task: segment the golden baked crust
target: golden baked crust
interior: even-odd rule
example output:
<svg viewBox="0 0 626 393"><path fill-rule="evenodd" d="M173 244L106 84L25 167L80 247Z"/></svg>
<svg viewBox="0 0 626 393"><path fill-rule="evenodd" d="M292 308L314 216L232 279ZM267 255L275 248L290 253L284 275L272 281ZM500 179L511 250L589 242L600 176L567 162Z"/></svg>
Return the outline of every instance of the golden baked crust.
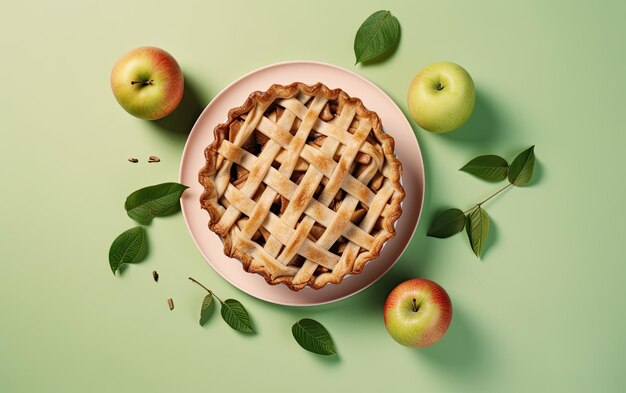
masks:
<svg viewBox="0 0 626 393"><path fill-rule="evenodd" d="M269 284L283 283L294 291L308 286L318 289L330 283L338 284L348 274L359 274L367 262L377 257L386 241L395 235L394 225L401 214L401 203L405 196L400 180L402 166L394 154L394 139L384 132L377 114L366 109L360 99L350 97L340 89L331 90L321 83L311 86L298 82L288 85L272 85L266 92L253 92L242 106L229 110L227 121L214 128L215 140L205 150L206 165L199 172L199 180L205 189L200 199L201 206L210 214L209 228L223 239L225 254L241 261L246 271L261 274Z"/></svg>

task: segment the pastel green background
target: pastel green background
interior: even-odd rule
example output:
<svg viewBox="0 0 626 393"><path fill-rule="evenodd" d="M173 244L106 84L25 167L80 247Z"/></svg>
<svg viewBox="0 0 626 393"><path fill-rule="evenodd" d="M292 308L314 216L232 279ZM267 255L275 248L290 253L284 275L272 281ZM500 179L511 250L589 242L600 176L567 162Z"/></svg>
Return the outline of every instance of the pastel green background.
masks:
<svg viewBox="0 0 626 393"><path fill-rule="evenodd" d="M2 184L0 258L0 392L91 392L292 391L548 392L624 391L625 268L624 253L624 93L626 85L623 17L626 11L622 2L542 1L314 1L310 2L142 1L62 1L4 2L0 7L0 131L0 169ZM139 187L176 179L185 138L198 112L229 82L260 66L296 58L329 62L358 72L383 88L406 113L405 93L413 74L434 61L449 60L463 65L475 79L478 98L474 115L462 129L447 135L432 135L413 125L426 162L426 196L422 220L406 253L386 276L364 292L335 304L309 308L292 308L269 304L239 292L211 269L194 246L180 214L156 220L147 229L150 242L149 258L114 278L107 263L109 243L121 232L134 225L121 207L127 194ZM128 116L113 99L108 76L115 60L129 49L151 44L169 50L180 62L188 82L185 108L166 121L151 123ZM463 234L444 241L424 236L435 211L446 206L469 207L498 188L457 170L473 156L492 153L509 158L535 143L538 163L531 187L510 190L487 205L493 229L483 260L475 259ZM454 319L447 335L435 346L418 351L401 347L387 335L381 312L387 294L399 281L423 276L444 285L454 302ZM378 9L389 9L401 20L402 38L397 52L381 64L354 66L353 37L362 20ZM216 316L202 328L196 320L204 293L186 279L191 274L224 298L236 297L248 308L259 333L251 338L235 333ZM290 335L291 324L303 317L316 318L331 331L340 356L326 359L301 350ZM154 153L163 160L149 165L145 159ZM165 301L172 296L176 309L169 312ZM151 279L152 269L162 276L157 285ZM140 164L127 163L129 156L139 157Z"/></svg>

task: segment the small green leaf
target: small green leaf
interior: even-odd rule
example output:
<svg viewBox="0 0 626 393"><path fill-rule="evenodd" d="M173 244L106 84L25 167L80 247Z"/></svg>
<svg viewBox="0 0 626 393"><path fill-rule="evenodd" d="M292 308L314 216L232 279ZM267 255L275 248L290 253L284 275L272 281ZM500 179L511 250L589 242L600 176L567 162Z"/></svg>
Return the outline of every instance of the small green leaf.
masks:
<svg viewBox="0 0 626 393"><path fill-rule="evenodd" d="M211 308L213 297L212 293L205 296L205 297L202 304L199 322L201 326L205 324L212 312L212 306Z"/></svg>
<svg viewBox="0 0 626 393"><path fill-rule="evenodd" d="M508 165L507 161L502 157L495 155L485 155L474 158L464 166L460 170L471 174L483 180L490 181L499 181L503 180L507 177Z"/></svg>
<svg viewBox="0 0 626 393"><path fill-rule="evenodd" d="M485 210L480 207L478 207L471 211L468 217L468 234L471 246L476 256L480 257L482 253L487 237L489 230L489 218Z"/></svg>
<svg viewBox="0 0 626 393"><path fill-rule="evenodd" d="M222 317L227 324L237 331L244 333L255 333L248 314L242 304L236 300L232 299L227 299L222 303L221 312Z"/></svg>
<svg viewBox="0 0 626 393"><path fill-rule="evenodd" d="M301 319L292 326L292 333L294 338L302 348L311 352L323 355L332 355L336 353L333 341L328 332L319 322L311 319Z"/></svg>
<svg viewBox="0 0 626 393"><path fill-rule="evenodd" d="M374 13L365 20L356 33L354 44L354 50L356 58L356 63L368 61L377 57L396 46L400 37L400 26L397 18L388 11L381 10Z"/></svg>
<svg viewBox="0 0 626 393"><path fill-rule="evenodd" d="M447 238L461 231L465 225L465 215L460 209L452 208L444 211L437 216L433 222L427 234L428 237Z"/></svg>
<svg viewBox="0 0 626 393"><path fill-rule="evenodd" d="M509 182L514 185L520 187L528 184L532 177L535 160L534 151L534 145L529 148L518 155L511 164L508 175Z"/></svg>
<svg viewBox="0 0 626 393"><path fill-rule="evenodd" d="M144 255L143 251L145 246L146 241L144 228L141 226L137 226L126 231L119 235L112 243L109 252L109 260L110 266L114 275L124 264L131 263L135 263L140 261Z"/></svg>
<svg viewBox="0 0 626 393"><path fill-rule="evenodd" d="M169 182L151 186L140 189L130 194L127 198L124 206L129 217L134 220L141 223L149 223L152 218L168 212L178 205L181 195L188 187L182 184Z"/></svg>

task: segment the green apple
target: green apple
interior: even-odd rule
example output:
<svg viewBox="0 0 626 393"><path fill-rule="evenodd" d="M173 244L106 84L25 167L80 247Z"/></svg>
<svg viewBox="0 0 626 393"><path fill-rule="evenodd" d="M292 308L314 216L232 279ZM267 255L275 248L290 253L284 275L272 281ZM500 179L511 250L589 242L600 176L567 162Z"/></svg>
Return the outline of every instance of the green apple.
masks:
<svg viewBox="0 0 626 393"><path fill-rule="evenodd" d="M405 281L392 290L388 297L384 307L384 321L387 329L392 338L402 345L414 348L425 347L433 344L443 337L451 323L452 315L452 304L446 291L438 284L430 280L417 278Z"/></svg>
<svg viewBox="0 0 626 393"><path fill-rule="evenodd" d="M408 106L412 117L419 126L426 130L438 133L448 132L458 128L465 123L472 113L475 102L475 86L469 73L459 65L449 62L438 62L428 66L414 76L408 91Z"/></svg>
<svg viewBox="0 0 626 393"><path fill-rule="evenodd" d="M180 67L176 61L168 52L156 47L141 47L132 50L120 58L115 64L111 73L111 87L114 95L118 102L128 113L139 118L147 120L154 120L162 118L171 113L179 104L183 95L184 87L184 79Z"/></svg>

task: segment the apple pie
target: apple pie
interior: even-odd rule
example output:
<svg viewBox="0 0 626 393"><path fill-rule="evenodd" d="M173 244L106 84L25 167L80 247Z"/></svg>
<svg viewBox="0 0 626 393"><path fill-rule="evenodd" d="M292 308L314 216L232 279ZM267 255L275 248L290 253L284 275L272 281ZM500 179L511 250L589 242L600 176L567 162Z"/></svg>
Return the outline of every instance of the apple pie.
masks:
<svg viewBox="0 0 626 393"><path fill-rule="evenodd" d="M199 180L205 189L200 199L201 205L210 215L209 228L222 238L225 254L241 261L246 271L261 274L269 284L283 283L295 292L307 286L319 289L330 283L338 284L348 275L360 273L366 264L378 256L384 244L395 235L394 225L401 214L401 203L406 195L400 181L402 166L394 154L394 139L384 132L378 115L365 107L360 99L351 97L339 89L332 90L320 83L311 86L298 82L288 85L273 85L266 91L252 93L243 105L229 111L227 121L214 129L215 140L205 150L206 165L199 172Z"/></svg>

